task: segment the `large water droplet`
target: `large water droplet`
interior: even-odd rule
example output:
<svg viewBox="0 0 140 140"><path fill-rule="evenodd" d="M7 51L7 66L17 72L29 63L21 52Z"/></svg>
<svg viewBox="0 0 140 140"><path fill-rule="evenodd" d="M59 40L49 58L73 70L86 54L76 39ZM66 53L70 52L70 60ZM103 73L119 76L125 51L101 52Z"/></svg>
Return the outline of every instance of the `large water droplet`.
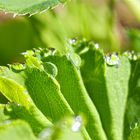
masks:
<svg viewBox="0 0 140 140"><path fill-rule="evenodd" d="M44 64L43 62L44 69L46 72L50 74L54 77L56 77L58 72L57 68L53 63L49 62L45 62Z"/></svg>
<svg viewBox="0 0 140 140"><path fill-rule="evenodd" d="M111 66L116 65L118 67L120 63L120 60L117 54L114 53L110 55L105 57L106 63Z"/></svg>
<svg viewBox="0 0 140 140"><path fill-rule="evenodd" d="M76 67L79 68L81 64L81 60L80 56L75 53L71 52L73 53L69 53L67 54L67 58L71 60Z"/></svg>
<svg viewBox="0 0 140 140"><path fill-rule="evenodd" d="M77 132L81 130L80 129L82 125L82 120L81 116L76 116L78 117L75 117L73 125L72 125L71 129L73 132Z"/></svg>

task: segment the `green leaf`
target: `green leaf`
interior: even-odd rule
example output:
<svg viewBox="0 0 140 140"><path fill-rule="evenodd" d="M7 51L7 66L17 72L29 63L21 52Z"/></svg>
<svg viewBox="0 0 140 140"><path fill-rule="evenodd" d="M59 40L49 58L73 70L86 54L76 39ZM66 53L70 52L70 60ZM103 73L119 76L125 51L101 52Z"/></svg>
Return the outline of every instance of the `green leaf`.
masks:
<svg viewBox="0 0 140 140"><path fill-rule="evenodd" d="M23 15L28 14L32 15L37 13L44 12L45 9L45 11L48 10L50 8L51 8L61 3L61 2L65 2L65 0L34 0L36 1L32 0L8 0L4 1L6 0L0 0L0 10L4 11L5 12L14 13L18 15Z"/></svg>
<svg viewBox="0 0 140 140"><path fill-rule="evenodd" d="M50 128L45 129L39 134L39 138L43 140L69 140L85 140L81 132L82 129L84 124L83 123L83 122L76 120L78 121L74 120L77 119L72 117L68 116L70 117L66 116L68 117L64 117L61 121L57 122L55 126ZM79 124L80 122L81 126L77 129L75 130L77 131L73 131L72 128L77 122Z"/></svg>
<svg viewBox="0 0 140 140"><path fill-rule="evenodd" d="M0 92L4 93L3 94L9 101L19 103L17 104L22 104L24 106L29 109L31 105L29 101L28 102L28 98L25 88L20 85L13 80L6 78L2 76L0 78Z"/></svg>
<svg viewBox="0 0 140 140"><path fill-rule="evenodd" d="M127 5L134 14L139 21L140 21L140 8L139 10L140 1L138 0L132 0L134 1L130 0L124 0Z"/></svg>
<svg viewBox="0 0 140 140"><path fill-rule="evenodd" d="M33 111L35 110L29 111L25 108L26 107L20 105L20 106L16 104L9 104L7 105L0 105L0 122L7 120L13 120L20 119L25 121L28 122L28 123L31 127L35 135L39 135L37 134L39 133L43 130L42 129L47 127L48 126L42 118L43 117L38 117L38 118L36 117Z"/></svg>
<svg viewBox="0 0 140 140"><path fill-rule="evenodd" d="M65 56L50 56L44 59L43 61L46 62L51 62L56 65L58 69L58 73L56 77L56 78L60 84L62 93L75 113L76 114L83 113L85 116L87 120L87 123L86 128L88 133L91 138L92 139L105 140L106 138L106 136L102 127L102 126L99 115L94 105L89 97L87 92L85 88L81 77L80 72L75 65L76 64L78 63L79 58L76 57L76 54L71 54L73 58L72 59L74 60L70 60Z"/></svg>
<svg viewBox="0 0 140 140"><path fill-rule="evenodd" d="M32 56L32 52L28 51L26 58L27 65L26 70L25 68L23 72L15 73L9 70L8 72L4 73L1 67L0 86L0 91L12 102L18 103L24 106L29 109L30 108L34 107L34 105L48 118L54 122L55 122L62 118L66 114L73 114L73 112L65 99L62 94L58 83L51 75L47 73L43 70L43 66L37 58ZM8 73L7 77L6 78L6 73ZM22 78L17 78L17 77L21 77ZM18 79L22 79L21 81ZM33 109L36 110L36 108Z"/></svg>
<svg viewBox="0 0 140 140"><path fill-rule="evenodd" d="M6 96L3 96L0 92L0 104L5 104L9 101L4 97Z"/></svg>
<svg viewBox="0 0 140 140"><path fill-rule="evenodd" d="M70 129L64 129L62 130L62 133L61 135L60 138L56 139L56 140L84 140L84 138L80 132L77 133L72 132ZM55 139L54 140L55 140Z"/></svg>
<svg viewBox="0 0 140 140"><path fill-rule="evenodd" d="M43 65L42 65L40 60L36 57L33 57L33 51L29 51L25 54L26 56L27 68L23 70L25 71L23 75L22 73L22 77L24 78L24 83L25 84L21 83L26 86L26 91L27 89L28 93L37 107L38 107L45 116L54 122L58 121L59 120L67 114L73 114L73 112L70 107L69 105L63 96L60 90L59 84L58 83L53 77L53 73L57 74L57 69L55 65L50 63L45 63L44 66L49 70L50 74L43 70ZM84 128L82 131L85 137L88 138L88 135ZM14 79L13 77L11 78L16 80L15 75ZM11 77L11 75L7 77ZM13 74L16 75L16 73ZM51 73L52 75L52 76L50 75ZM50 70L53 69L52 71Z"/></svg>
<svg viewBox="0 0 140 140"><path fill-rule="evenodd" d="M23 121L18 120L16 121L6 121L0 124L0 139L3 140L37 140L37 139L33 134L31 129L28 124Z"/></svg>
<svg viewBox="0 0 140 140"><path fill-rule="evenodd" d="M125 135L126 139L128 137L130 133L132 128L135 127L135 124L139 124L140 122L140 94L139 96L140 92L140 69L139 71L140 67L140 61L139 59L135 61L131 60L131 74L129 84L129 95L127 103L125 119Z"/></svg>
<svg viewBox="0 0 140 140"><path fill-rule="evenodd" d="M118 140L122 140L123 138L123 127L125 110L128 92L128 86L130 71L130 64L127 58L123 56L121 57L118 65L111 66L107 64L106 63L104 59L104 55L101 51L96 49L93 45L89 49L89 44L87 44L87 51L84 52L80 55L82 59L83 64L81 67L81 72L86 88L100 115L103 126L104 129L109 139Z"/></svg>
<svg viewBox="0 0 140 140"><path fill-rule="evenodd" d="M125 111L127 98L129 89L128 86L129 79L130 73L130 64L127 57L123 57L123 55L120 59L120 64L118 68L114 66L114 67L107 66L106 69L106 81L107 91L109 102L109 104L111 112L111 119L112 125L111 127L112 137L117 140L122 140L123 138L124 120ZM121 109L120 107L121 104Z"/></svg>
<svg viewBox="0 0 140 140"><path fill-rule="evenodd" d="M24 85L24 79L23 79L25 75L24 76L23 72L17 73L12 72L12 70L7 69L9 68L1 67L0 72L0 92L11 102L13 102L19 105L21 105L25 107L27 111L29 111L31 115L37 119L38 121L43 122L44 120L44 125L47 126L53 125L52 124L38 109L33 102L30 96L29 95L27 90Z"/></svg>
<svg viewBox="0 0 140 140"><path fill-rule="evenodd" d="M53 121L57 121L62 118L65 114L73 114L73 112L70 107L69 105L63 96L60 90L60 87L58 83L52 76L48 74L44 71L40 70L36 68L27 68L27 69L25 72L26 75L25 84L27 88L29 94L36 105L42 112L45 116L53 120Z"/></svg>

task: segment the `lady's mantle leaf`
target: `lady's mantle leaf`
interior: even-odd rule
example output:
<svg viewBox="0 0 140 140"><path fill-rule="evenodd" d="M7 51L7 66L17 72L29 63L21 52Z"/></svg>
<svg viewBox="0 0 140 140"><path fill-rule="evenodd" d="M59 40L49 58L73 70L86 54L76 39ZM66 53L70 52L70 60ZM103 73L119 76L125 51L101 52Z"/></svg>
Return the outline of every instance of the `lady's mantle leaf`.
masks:
<svg viewBox="0 0 140 140"><path fill-rule="evenodd" d="M61 3L62 2L66 2L63 0L0 0L0 10L5 11L3 12L15 13L15 15L24 15L28 14L32 15L38 13L43 12Z"/></svg>

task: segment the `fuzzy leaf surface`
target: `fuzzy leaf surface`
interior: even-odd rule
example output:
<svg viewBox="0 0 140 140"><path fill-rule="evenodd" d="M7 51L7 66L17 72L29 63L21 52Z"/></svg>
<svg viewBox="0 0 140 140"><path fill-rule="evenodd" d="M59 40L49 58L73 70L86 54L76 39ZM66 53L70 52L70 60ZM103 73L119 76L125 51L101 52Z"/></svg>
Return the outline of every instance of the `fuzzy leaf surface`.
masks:
<svg viewBox="0 0 140 140"><path fill-rule="evenodd" d="M120 59L119 66L111 66L107 65L104 59L104 56L102 52L96 49L90 48L87 52L83 53L80 55L83 61L83 65L81 67L81 72L86 88L100 115L103 126L104 129L109 139L116 140L122 140L123 138L123 132L124 126L123 128L125 110L128 92L128 87L130 72L130 64L128 58L122 56Z"/></svg>
<svg viewBox="0 0 140 140"><path fill-rule="evenodd" d="M138 59L137 61L133 61L132 59L131 64L131 74L129 82L129 94L127 103L125 119L125 138L129 138L128 137L132 130L133 131L132 129L134 129L136 124L139 125L140 123L140 60Z"/></svg>
<svg viewBox="0 0 140 140"><path fill-rule="evenodd" d="M52 62L53 63L57 66L58 70L58 74L57 74L56 78L60 84L62 93L75 113L76 114L83 113L85 116L87 120L87 123L86 128L88 133L91 138L91 139L95 139L102 140L102 139L106 140L106 136L102 127L102 126L99 115L93 103L89 97L87 92L85 88L81 77L80 72L77 68L73 63L71 59L70 61L66 56L51 56L47 58L44 61Z"/></svg>

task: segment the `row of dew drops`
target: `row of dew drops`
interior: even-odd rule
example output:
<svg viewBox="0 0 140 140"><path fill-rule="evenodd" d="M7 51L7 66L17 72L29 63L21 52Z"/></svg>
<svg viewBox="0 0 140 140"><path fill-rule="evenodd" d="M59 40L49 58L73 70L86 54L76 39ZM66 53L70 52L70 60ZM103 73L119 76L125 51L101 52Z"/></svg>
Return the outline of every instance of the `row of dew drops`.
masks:
<svg viewBox="0 0 140 140"><path fill-rule="evenodd" d="M75 66L79 68L79 67L81 64L81 60L80 56L75 53L73 47L74 46L78 45L77 44L85 41L86 43L86 40L84 40L80 41L74 38L73 39L69 39L68 42L69 45L68 46L69 50L67 54L67 58L71 60ZM25 52L22 53L22 55L26 56L24 57L31 55L37 55L34 57L46 57L50 55L55 55L57 53L56 49L52 48L47 48L45 49L39 48L37 49L29 50ZM120 57L118 53L110 53L112 54L108 54L104 56L104 57L106 64L110 66L114 66L119 67L120 63ZM130 51L127 51L122 54L122 55L128 57L129 60L135 61L139 59L140 58L140 54L138 53L133 52L135 51L128 52ZM25 67L24 65L20 64L14 64L16 65L11 65L13 69L20 70L24 69ZM83 47L81 51L79 52L78 53L78 54L82 54L87 52L88 50L89 52L89 47L85 47L87 46ZM97 50L101 48L100 47L98 43L93 43L92 47Z"/></svg>
<svg viewBox="0 0 140 140"><path fill-rule="evenodd" d="M106 63L111 66L114 66L119 67L120 63L120 61L119 54L117 53L113 53L105 55L104 60L105 58ZM121 55L128 57L129 60L135 61L139 59L140 58L140 54L139 53L135 53L134 51L129 52L131 51L127 51L125 52ZM68 42L71 46L75 46L80 42L81 44L81 41L80 41L75 38L71 39L69 39ZM100 47L98 43L93 43L92 41L87 43L92 43L92 47L97 50L101 48ZM82 54L87 52L88 50L89 52L89 47L84 47L79 54ZM85 39L81 40L84 42L87 42L87 40Z"/></svg>

